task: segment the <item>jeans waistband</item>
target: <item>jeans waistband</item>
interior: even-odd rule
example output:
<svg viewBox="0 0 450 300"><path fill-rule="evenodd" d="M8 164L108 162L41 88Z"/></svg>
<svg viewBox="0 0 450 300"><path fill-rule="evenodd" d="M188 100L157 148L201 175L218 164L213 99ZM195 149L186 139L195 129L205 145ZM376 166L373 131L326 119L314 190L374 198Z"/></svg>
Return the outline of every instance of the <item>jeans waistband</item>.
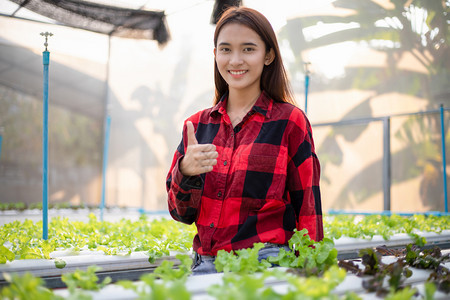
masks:
<svg viewBox="0 0 450 300"><path fill-rule="evenodd" d="M270 248L274 247L281 248L285 246L289 246L288 245L280 244L268 243L264 243L264 248Z"/></svg>

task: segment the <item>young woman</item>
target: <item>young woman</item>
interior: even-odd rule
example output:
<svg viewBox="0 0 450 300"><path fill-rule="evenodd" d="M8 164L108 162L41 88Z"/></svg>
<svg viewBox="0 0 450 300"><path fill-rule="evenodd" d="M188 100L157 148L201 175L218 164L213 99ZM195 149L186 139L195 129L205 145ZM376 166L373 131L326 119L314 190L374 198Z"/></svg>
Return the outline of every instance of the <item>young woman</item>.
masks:
<svg viewBox="0 0 450 300"><path fill-rule="evenodd" d="M320 166L315 151L310 124L303 112L294 105L275 34L269 22L260 12L244 7L233 7L224 12L216 27L214 38L215 74L215 85L216 89L214 106L199 112L188 118L183 129L183 138L177 149L167 178L168 204L170 213L174 219L189 224L196 223L198 234L194 237L193 248L196 254L194 259L193 274L215 273L214 257L221 248L228 251L252 247L254 243L262 242L267 246L259 251L260 259L272 255L276 256L281 246L286 248L295 228L299 230L306 228L311 238L319 242L323 237L321 202L319 186Z"/></svg>

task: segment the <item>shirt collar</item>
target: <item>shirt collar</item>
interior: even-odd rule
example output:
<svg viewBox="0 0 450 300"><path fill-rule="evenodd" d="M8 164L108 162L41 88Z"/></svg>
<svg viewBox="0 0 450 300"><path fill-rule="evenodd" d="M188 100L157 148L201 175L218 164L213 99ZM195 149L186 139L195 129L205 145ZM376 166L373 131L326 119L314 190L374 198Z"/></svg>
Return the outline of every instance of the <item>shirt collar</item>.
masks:
<svg viewBox="0 0 450 300"><path fill-rule="evenodd" d="M270 118L272 109L273 101L268 94L264 91L262 91L259 97L252 108L251 112L254 112L259 113L267 118ZM228 92L221 97L221 98L217 104L213 107L211 111L211 116L213 113L217 113L224 114L226 110L226 106L228 98Z"/></svg>

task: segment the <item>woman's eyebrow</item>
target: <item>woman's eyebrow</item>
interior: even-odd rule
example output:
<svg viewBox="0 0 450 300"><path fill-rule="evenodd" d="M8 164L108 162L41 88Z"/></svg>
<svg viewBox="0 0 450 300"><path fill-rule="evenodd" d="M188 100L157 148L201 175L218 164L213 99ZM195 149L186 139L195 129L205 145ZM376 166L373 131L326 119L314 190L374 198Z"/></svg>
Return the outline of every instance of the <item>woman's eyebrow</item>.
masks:
<svg viewBox="0 0 450 300"><path fill-rule="evenodd" d="M245 46L256 46L258 45L252 42L245 42L247 43L243 43L240 45Z"/></svg>
<svg viewBox="0 0 450 300"><path fill-rule="evenodd" d="M245 42L247 43L242 43L241 46L257 46L257 44L252 42ZM217 46L230 46L231 44L227 42L222 42Z"/></svg>

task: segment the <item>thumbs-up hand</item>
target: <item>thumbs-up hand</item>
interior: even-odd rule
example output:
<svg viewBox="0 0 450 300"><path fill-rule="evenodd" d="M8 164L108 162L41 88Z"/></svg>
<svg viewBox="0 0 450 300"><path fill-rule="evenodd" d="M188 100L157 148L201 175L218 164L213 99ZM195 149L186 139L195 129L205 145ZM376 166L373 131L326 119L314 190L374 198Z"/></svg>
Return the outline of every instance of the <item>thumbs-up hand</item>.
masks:
<svg viewBox="0 0 450 300"><path fill-rule="evenodd" d="M190 121L189 120L186 124L187 128L187 142L188 146L195 145L199 144L196 138L193 123Z"/></svg>
<svg viewBox="0 0 450 300"><path fill-rule="evenodd" d="M187 130L187 149L185 155L181 161L180 166L180 170L183 175L188 176L200 175L200 174L209 172L213 170L213 166L217 164L217 160L218 154L215 145L211 144L198 144L195 134L193 125L191 121L186 122Z"/></svg>

